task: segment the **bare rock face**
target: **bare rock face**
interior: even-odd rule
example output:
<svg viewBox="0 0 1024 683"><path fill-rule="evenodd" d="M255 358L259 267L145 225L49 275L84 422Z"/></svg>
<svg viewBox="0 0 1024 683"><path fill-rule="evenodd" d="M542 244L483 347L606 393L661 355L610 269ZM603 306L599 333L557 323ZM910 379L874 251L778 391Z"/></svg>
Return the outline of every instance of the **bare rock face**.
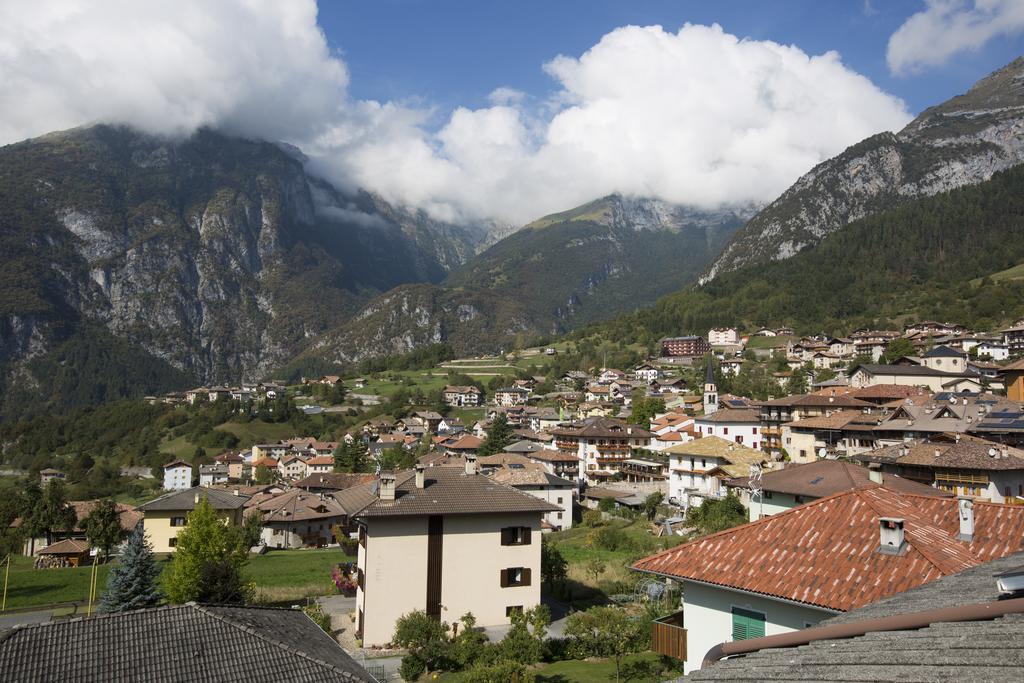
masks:
<svg viewBox="0 0 1024 683"><path fill-rule="evenodd" d="M916 197L928 196L991 179L993 174L1024 162L1024 59L1019 59L975 84L969 92L925 111L897 134L884 133L870 137L811 170L771 204L751 219L736 235L700 279L703 284L720 274L750 263L786 259L851 222Z"/></svg>
<svg viewBox="0 0 1024 683"><path fill-rule="evenodd" d="M97 329L190 381L218 383L260 378L307 348L315 337L345 321L375 295L407 282L437 282L474 252L483 232L446 224L392 205L364 192L344 193L306 172L302 158L277 145L201 131L183 141L158 138L124 128L98 126L52 134L0 149L0 225L7 276L0 281L0 385L27 387L36 381L28 362L53 353L71 340L96 339Z"/></svg>

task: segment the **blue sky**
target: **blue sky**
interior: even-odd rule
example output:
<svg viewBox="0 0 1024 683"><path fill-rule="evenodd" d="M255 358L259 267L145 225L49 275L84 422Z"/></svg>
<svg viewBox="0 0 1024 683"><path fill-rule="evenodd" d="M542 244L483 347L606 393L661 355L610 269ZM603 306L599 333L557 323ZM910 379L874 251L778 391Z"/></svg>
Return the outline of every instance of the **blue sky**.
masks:
<svg viewBox="0 0 1024 683"><path fill-rule="evenodd" d="M513 2L399 0L321 1L319 22L332 48L340 50L351 72L350 92L355 98L388 101L411 99L437 107L442 116L457 106L481 107L494 87L509 86L539 97L558 88L541 66L559 54L579 56L613 28L626 25L660 25L673 32L686 23L717 24L735 36L795 45L813 56L835 49L848 67L870 78L878 87L903 99L912 114L964 91L980 77L1006 64L1024 51L1020 35L997 36L976 50L962 51L943 65L906 76L892 76L886 61L886 47L890 37L910 15L925 9L924 0L874 0L870 2L823 0L736 0L728 2L573 0L520 0Z"/></svg>

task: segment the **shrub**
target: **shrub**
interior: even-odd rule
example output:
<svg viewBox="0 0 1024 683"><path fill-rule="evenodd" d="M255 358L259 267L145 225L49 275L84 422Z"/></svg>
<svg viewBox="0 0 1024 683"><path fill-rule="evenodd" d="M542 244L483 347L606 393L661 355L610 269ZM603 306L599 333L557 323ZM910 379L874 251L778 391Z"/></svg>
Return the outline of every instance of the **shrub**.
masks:
<svg viewBox="0 0 1024 683"><path fill-rule="evenodd" d="M317 602L302 608L302 611L323 630L328 633L332 633L332 626L330 616L323 612L321 607Z"/></svg>
<svg viewBox="0 0 1024 683"><path fill-rule="evenodd" d="M468 683L533 683L536 679L535 675L527 670L524 664L512 661L504 660L489 664L482 664L474 667L467 671L462 680Z"/></svg>
<svg viewBox="0 0 1024 683"><path fill-rule="evenodd" d="M400 675L404 681L416 681L427 669L425 662L414 653L409 653L402 658L399 670Z"/></svg>

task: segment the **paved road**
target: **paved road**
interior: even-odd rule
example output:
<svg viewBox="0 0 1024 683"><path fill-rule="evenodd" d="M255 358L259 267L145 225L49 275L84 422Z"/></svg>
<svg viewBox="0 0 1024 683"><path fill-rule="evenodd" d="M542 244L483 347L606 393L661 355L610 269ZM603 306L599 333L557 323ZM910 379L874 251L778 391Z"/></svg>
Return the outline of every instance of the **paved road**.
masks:
<svg viewBox="0 0 1024 683"><path fill-rule="evenodd" d="M52 611L38 611L36 612L26 612L7 615L0 615L0 631L12 628L16 626L29 625L49 622L52 617Z"/></svg>

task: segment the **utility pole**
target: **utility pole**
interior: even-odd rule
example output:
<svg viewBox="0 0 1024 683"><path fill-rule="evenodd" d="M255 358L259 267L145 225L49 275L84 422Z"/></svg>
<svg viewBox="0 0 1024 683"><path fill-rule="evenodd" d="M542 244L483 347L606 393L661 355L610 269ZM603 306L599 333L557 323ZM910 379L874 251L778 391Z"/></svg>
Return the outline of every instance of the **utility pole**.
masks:
<svg viewBox="0 0 1024 683"><path fill-rule="evenodd" d="M9 574L11 558L11 553L4 559L5 566L4 585L3 590L2 605L0 605L0 612L6 611L6 600L8 585Z"/></svg>

